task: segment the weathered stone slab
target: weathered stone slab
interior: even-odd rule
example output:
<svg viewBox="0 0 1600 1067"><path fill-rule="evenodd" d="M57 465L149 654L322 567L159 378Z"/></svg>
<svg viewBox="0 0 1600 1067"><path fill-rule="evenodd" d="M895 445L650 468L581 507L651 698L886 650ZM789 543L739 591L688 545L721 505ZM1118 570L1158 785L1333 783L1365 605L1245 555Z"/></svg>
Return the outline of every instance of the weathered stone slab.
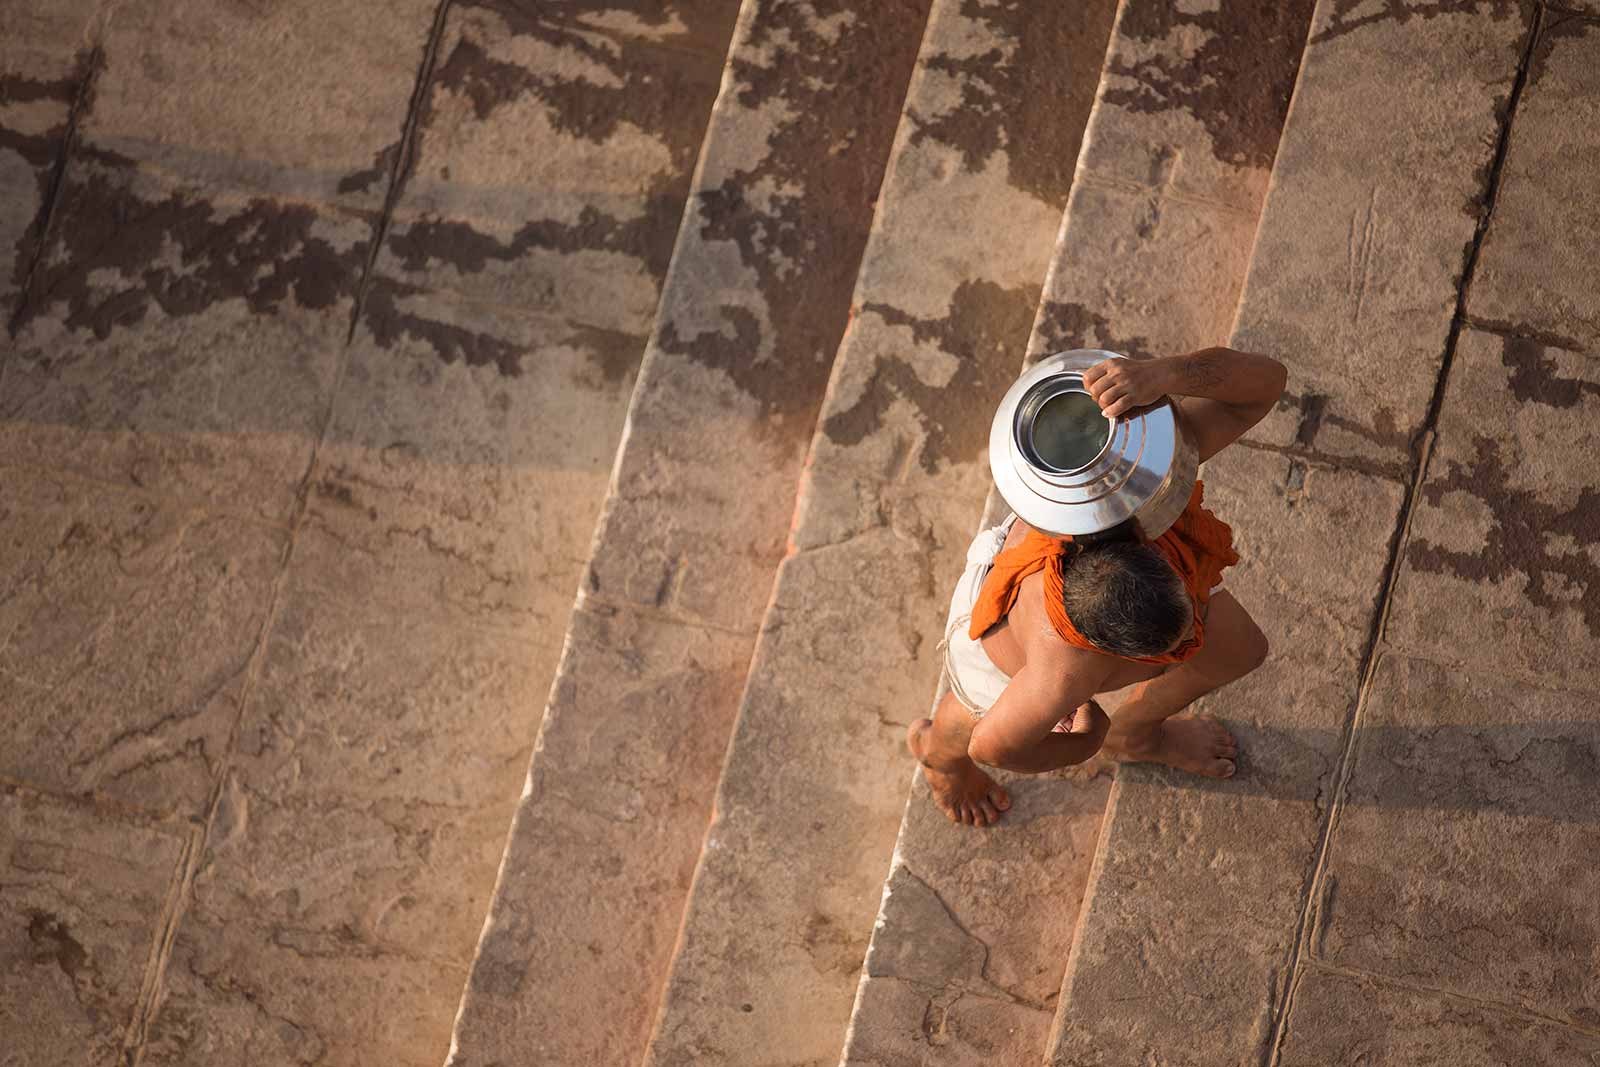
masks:
<svg viewBox="0 0 1600 1067"><path fill-rule="evenodd" d="M451 321L492 332L506 347L499 360L445 359L427 341L401 337L386 347L363 326L351 348L307 500L305 549L317 558L320 571L358 599L371 598L433 616L442 609L485 624L522 626L534 622L544 636L537 655L549 677L604 492L627 401L620 384L598 372L581 346L554 343L549 317L525 317L506 310L417 297L435 324Z"/></svg>
<svg viewBox="0 0 1600 1067"><path fill-rule="evenodd" d="M539 8L504 0L473 0L451 6L418 133L416 159L377 268L382 276L401 288L419 285L534 311L556 306L595 329L622 329L633 336L632 362L640 358L702 137L718 85L738 4L735 0L701 0L646 10L605 0ZM585 272L605 275L599 291ZM628 320L621 328L606 320L619 315ZM640 288L647 308L633 308Z"/></svg>
<svg viewBox="0 0 1600 1067"><path fill-rule="evenodd" d="M1206 504L1233 527L1242 562L1227 572L1224 583L1262 627L1275 651L1262 668L1196 705L1224 720L1241 744L1240 772L1230 780L1215 782L1140 764L1120 768L1099 844L1098 867L1067 975L1050 1063L1075 1067L1159 1057L1195 1064L1253 1060L1271 1037L1273 1007L1286 979L1280 970L1293 944L1319 835L1359 687L1361 659L1381 592L1384 564L1405 493L1401 485L1338 469L1305 467L1273 453L1235 446L1205 466Z"/></svg>
<svg viewBox="0 0 1600 1067"><path fill-rule="evenodd" d="M102 795L149 810L203 816L234 720L247 667L260 641L287 540L286 532L49 472L4 468L0 475L0 690L0 774L58 792Z"/></svg>
<svg viewBox="0 0 1600 1067"><path fill-rule="evenodd" d="M1600 1055L1600 1037L1424 990L1414 990L1372 978L1343 975L1310 967L1300 983L1279 1060L1282 1067L1320 1067L1327 1064L1360 1064L1364 1067L1404 1067L1428 1063L1447 1063L1464 1067L1485 1067L1532 1062L1553 1067L1589 1067Z"/></svg>
<svg viewBox="0 0 1600 1067"><path fill-rule="evenodd" d="M1324 877L1313 947L1317 958L1532 1012L1593 1030L1600 1019L1600 982L1591 959L1600 929L1593 903L1600 891L1600 879L1589 860L1600 845L1600 806L1593 785L1600 760L1600 725L1591 694L1568 693L1509 683L1472 673L1390 654L1381 662L1366 710Z"/></svg>
<svg viewBox="0 0 1600 1067"><path fill-rule="evenodd" d="M1092 177L1160 193L1151 222L1158 223L1166 202L1198 202L1235 207L1253 220L1258 215L1279 142L1312 10L1310 0L1263 6L1224 0L1208 3L1154 3L1134 1L1122 4L1099 92L1100 106L1107 111L1091 125L1078 166Z"/></svg>
<svg viewBox="0 0 1600 1067"><path fill-rule="evenodd" d="M862 1027L857 1023L849 1036L850 1067L932 1067L949 1063L1020 1064L1034 1061L1050 1027L1051 1013L1004 999L994 999L963 992L941 997L936 986L925 987L898 979L884 978L863 983L855 1011L855 1019L878 1018L890 1021L884 1026Z"/></svg>
<svg viewBox="0 0 1600 1067"><path fill-rule="evenodd" d="M1302 66L1295 104L1280 147L1232 342L1235 347L1272 354L1290 367L1290 393L1276 411L1251 432L1252 439L1403 468L1411 438L1422 427L1436 382L1468 250L1481 214L1495 145L1527 35L1530 8L1514 4L1399 4L1374 15L1332 1L1320 4Z"/></svg>
<svg viewBox="0 0 1600 1067"><path fill-rule="evenodd" d="M1447 662L1477 667L1490 654L1499 668L1577 688L1594 689L1600 654L1600 498L1594 487L1593 458L1600 450L1600 367L1590 358L1515 337L1503 337L1468 329L1461 335L1440 419L1439 432L1404 554L1387 635L1392 644Z"/></svg>
<svg viewBox="0 0 1600 1067"><path fill-rule="evenodd" d="M751 1062L777 1047L793 1062L836 1063L911 774L903 728L922 712L936 673L947 594L942 581L958 573L987 474L983 451L994 406L1014 376L1036 302L1103 54L1112 8L948 3L934 6L856 289L855 315L839 353L803 478L785 560L763 623L710 830L650 1050L650 1063ZM1006 961L982 994L1018 1000L1038 1048L1056 979ZM857 1022L885 1036L922 1027L924 1003L913 1018ZM1061 102L1045 127L1027 105L1036 97ZM905 1007L902 997L873 998L884 1011ZM1007 936L987 928L997 944L1013 947ZM938 863L925 876L943 885ZM1059 846L1064 829L1041 839Z"/></svg>
<svg viewBox="0 0 1600 1067"><path fill-rule="evenodd" d="M241 719L225 804L227 815L211 833L206 867L197 879L195 895L212 913L336 933L373 947L466 965L470 960L510 818L549 669L526 654L533 635L472 627L458 620L356 599L324 586L297 555L257 679ZM448 1013L449 1005L406 1006L406 1014Z"/></svg>
<svg viewBox="0 0 1600 1067"><path fill-rule="evenodd" d="M1071 347L1103 347L1136 355L1168 355L1218 343L1228 335L1310 18L1310 0L1263 7L1227 1L1213 5L1124 2L1107 59L1096 112L1085 137L1078 176L1028 348L1030 359Z"/></svg>
<svg viewBox="0 0 1600 1067"><path fill-rule="evenodd" d="M637 611L580 606L572 618L564 658L540 733L530 774L506 847L496 894L482 933L455 1034L452 1063L512 1062L528 1057L550 1064L622 1063L642 1049L656 1007L653 997L677 932L677 911L666 921L662 902L683 900L704 835L706 794L721 765L731 714L748 667L750 638L656 619ZM654 983L639 972L654 966Z"/></svg>
<svg viewBox="0 0 1600 1067"><path fill-rule="evenodd" d="M594 387L608 391L615 411L598 419L578 410L551 423L581 429L609 464L649 332L698 150L720 78L738 0L708 0L646 10L606 1L539 7L502 0L452 4L439 46L439 58L419 122L415 159L376 268L364 318L375 343L384 348L430 347L441 360L497 364L505 374L570 361L574 351L589 363ZM604 488L596 487L577 499L592 499L591 511L580 507L584 556ZM538 318L536 327L507 327L501 315L481 313L486 302Z"/></svg>
<svg viewBox="0 0 1600 1067"><path fill-rule="evenodd" d="M136 825L81 805L70 805L10 786L0 787L0 954L0 1029L5 1035L4 1063L18 1064L112 1063L120 1060L125 1033L138 1008L144 976L176 884L186 842L181 828Z"/></svg>
<svg viewBox="0 0 1600 1067"><path fill-rule="evenodd" d="M84 158L70 166L48 248L27 296L0 400L0 451L8 459L187 498L272 521L286 522L324 420L368 238L368 224L353 217L193 184L174 184L120 162Z"/></svg>
<svg viewBox="0 0 1600 1067"><path fill-rule="evenodd" d="M1179 199L1144 188L1128 188L1101 182L1088 172L1069 202L1067 224L1027 349L1030 359L1077 347L1097 347L1139 356L1174 355L1221 342L1227 337L1239 291L1246 272L1256 216L1226 205Z"/></svg>
<svg viewBox="0 0 1600 1067"><path fill-rule="evenodd" d="M316 932L221 918L195 906L183 919L166 965L164 991L139 1062L164 1067L250 1067L264 1063L393 1064L397 1067L438 1067L448 1044L447 1010L416 1014L401 1006L450 1004L465 977L461 966L380 952L339 933Z"/></svg>
<svg viewBox="0 0 1600 1067"><path fill-rule="evenodd" d="M105 68L98 80L94 104L80 126L86 145L146 162L180 178L375 211L384 203L393 156L400 142L416 78L430 36L437 0L401 0L378 11L358 5L325 5L312 0L283 0L267 5L209 3L205 0L129 0L117 3L103 42Z"/></svg>
<svg viewBox="0 0 1600 1067"><path fill-rule="evenodd" d="M1600 299L1593 284L1593 265L1600 256L1600 224L1568 190L1593 186L1600 173L1600 145L1591 134L1600 122L1600 20L1548 13L1519 104L1492 218L1469 293L1467 311L1475 321L1499 323L1527 336L1542 336L1575 347L1600 348Z"/></svg>
<svg viewBox="0 0 1600 1067"><path fill-rule="evenodd" d="M319 584L313 567L296 554L257 682L241 719L235 754L192 892L193 905L166 976L166 999L152 1031L150 1056L158 1063L248 1063L251 1056L325 1062L442 1063L457 1003L491 891L548 670L525 655L528 634L490 631L415 611L398 611Z"/></svg>

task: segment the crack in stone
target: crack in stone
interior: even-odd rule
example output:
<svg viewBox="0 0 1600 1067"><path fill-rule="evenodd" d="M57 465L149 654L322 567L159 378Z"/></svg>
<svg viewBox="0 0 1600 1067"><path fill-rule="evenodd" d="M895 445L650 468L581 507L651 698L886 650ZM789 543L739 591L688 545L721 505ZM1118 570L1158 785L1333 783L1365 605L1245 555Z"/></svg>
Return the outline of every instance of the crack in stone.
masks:
<svg viewBox="0 0 1600 1067"><path fill-rule="evenodd" d="M353 343L366 301L377 259L383 247L398 203L415 163L418 129L452 0L439 0L416 78L397 150L394 154L385 201L375 225L362 274L356 285L346 343Z"/></svg>

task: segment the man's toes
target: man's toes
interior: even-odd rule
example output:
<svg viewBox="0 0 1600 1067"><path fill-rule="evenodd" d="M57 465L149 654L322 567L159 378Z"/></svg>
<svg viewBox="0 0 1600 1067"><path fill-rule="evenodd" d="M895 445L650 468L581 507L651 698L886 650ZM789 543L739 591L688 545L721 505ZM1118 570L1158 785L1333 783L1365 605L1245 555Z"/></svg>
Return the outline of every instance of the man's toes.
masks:
<svg viewBox="0 0 1600 1067"><path fill-rule="evenodd" d="M978 805L982 818L982 825L991 825L999 819L999 812L986 796L978 801Z"/></svg>
<svg viewBox="0 0 1600 1067"><path fill-rule="evenodd" d="M1213 762L1206 773L1213 777L1224 778L1231 778L1235 772L1236 764L1230 759L1218 759Z"/></svg>
<svg viewBox="0 0 1600 1067"><path fill-rule="evenodd" d="M1008 811L1012 803L1008 792L996 783L988 790L987 798L992 805L1001 812Z"/></svg>

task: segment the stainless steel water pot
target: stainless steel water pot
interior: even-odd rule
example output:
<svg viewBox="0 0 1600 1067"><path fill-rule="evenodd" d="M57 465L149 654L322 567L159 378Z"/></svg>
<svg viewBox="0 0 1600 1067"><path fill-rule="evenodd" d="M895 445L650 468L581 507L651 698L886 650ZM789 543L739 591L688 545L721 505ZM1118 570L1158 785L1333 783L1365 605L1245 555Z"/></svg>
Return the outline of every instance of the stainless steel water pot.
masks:
<svg viewBox="0 0 1600 1067"><path fill-rule="evenodd" d="M1136 531L1148 540L1160 536L1176 519L1190 499L1198 471L1198 451L1170 398L1111 419L1105 416L1083 383L1083 372L1108 358L1128 358L1106 350L1076 349L1047 356L1022 376L1006 394L991 425L990 466L999 491L1012 510L1029 525L1051 534L1087 539Z"/></svg>

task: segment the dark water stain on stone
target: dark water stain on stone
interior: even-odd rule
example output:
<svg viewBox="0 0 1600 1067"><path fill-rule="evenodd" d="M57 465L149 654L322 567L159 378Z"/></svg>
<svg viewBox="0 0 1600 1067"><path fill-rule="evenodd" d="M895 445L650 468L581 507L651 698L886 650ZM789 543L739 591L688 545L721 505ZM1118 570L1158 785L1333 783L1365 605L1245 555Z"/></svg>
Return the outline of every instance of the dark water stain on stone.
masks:
<svg viewBox="0 0 1600 1067"><path fill-rule="evenodd" d="M89 953L73 936L64 921L48 913L37 911L31 913L27 934L32 945L32 962L36 964L54 963L71 980L89 963Z"/></svg>
<svg viewBox="0 0 1600 1067"><path fill-rule="evenodd" d="M806 4L761 4L749 26L747 50L729 60L735 103L752 110L782 102L784 115L767 139L766 155L698 194L694 219L699 240L735 244L742 263L756 275L771 334L767 336L747 309L723 308L737 342L718 332L684 338L669 321L659 336L662 350L721 370L768 415L787 418L762 425L790 446L809 435L833 357L848 318L851 295L907 84L927 14L928 0L881 0L869 7L836 0ZM853 15L834 38L817 30L817 20ZM760 208L744 196L753 187L772 190ZM764 342L774 355L757 359Z"/></svg>
<svg viewBox="0 0 1600 1067"><path fill-rule="evenodd" d="M609 0L605 2L555 5L518 0L457 0L453 8L462 12L483 12L499 17L509 35L528 37L606 71L609 83L587 76L567 76L546 67L527 67L493 58L478 26L469 24L435 74L436 86L468 97L478 119L488 119L495 111L528 93L549 107L557 129L600 144L625 124L649 131L669 147L676 171L686 173L692 168L709 110L718 86L738 7L732 0L711 0L665 5L656 0ZM625 13L650 26L661 27L675 17L683 29L658 40L601 30L584 16Z"/></svg>
<svg viewBox="0 0 1600 1067"><path fill-rule="evenodd" d="M441 361L447 364L462 362L469 366L494 366L504 377L520 377L523 372L522 361L525 350L519 345L484 331L474 330L404 310L399 306L402 298L424 292L421 288L378 278L373 282L364 307L364 318L376 344L386 349L391 348L405 335L429 345Z"/></svg>
<svg viewBox="0 0 1600 1067"><path fill-rule="evenodd" d="M388 246L404 272L419 277L444 264L464 275L483 272L492 263L514 264L534 250L568 253L588 251L624 253L641 259L653 280L665 275L671 244L658 233L667 214L652 203L642 216L623 222L592 207L585 208L574 223L540 219L524 224L507 241L480 231L467 222L427 217L391 230ZM399 298L424 292L422 285L379 276L370 291L363 312L376 342L387 348L403 334L429 343L445 363L463 359L470 365L493 365L509 376L520 376L522 348L487 334L432 320L421 314L399 310ZM643 336L615 330L579 326L567 341L583 346L605 381L616 384L633 373L643 356Z"/></svg>
<svg viewBox="0 0 1600 1067"><path fill-rule="evenodd" d="M1280 410L1300 410L1300 421L1296 431L1295 445L1313 449L1323 428L1332 427L1386 449L1405 451L1410 448L1411 437L1400 428L1392 410L1384 406L1378 406L1371 425L1338 413L1335 406L1337 398L1314 392L1299 394L1285 391L1275 406Z"/></svg>
<svg viewBox="0 0 1600 1067"><path fill-rule="evenodd" d="M1554 359L1547 358L1545 346L1526 338L1502 337L1502 364L1512 372L1508 384L1513 396L1523 403L1537 403L1556 408L1570 408L1579 404L1587 394L1600 397L1600 383L1558 376Z"/></svg>
<svg viewBox="0 0 1600 1067"><path fill-rule="evenodd" d="M1035 325L1030 362L1061 351L1080 348L1099 348L1140 358L1153 358L1157 355L1147 338L1136 336L1123 336L1115 331L1107 317L1079 303L1049 300L1041 305Z"/></svg>
<svg viewBox="0 0 1600 1067"><path fill-rule="evenodd" d="M450 18L460 32L435 72L418 128L418 157L426 159L438 119L438 95L445 91L467 99L478 122L492 123L501 109L525 99L538 100L560 133L600 143L630 127L643 130L669 150L670 164L641 195L640 214L623 222L590 206L573 222L539 219L524 225L504 242L463 222L432 217L392 230L388 245L409 272L424 272L437 263L467 275L483 271L492 262L511 264L535 250L621 252L638 258L657 287L666 272L699 146L720 81L723 60L739 6L735 0L697 0L665 6L657 0L625 0L547 5L511 0L457 0ZM377 342L387 345L403 334L427 341L446 362L464 358L469 364L492 364L505 373L520 374L520 350L489 335L398 310L397 297L420 290L394 280L383 294L375 287L364 310ZM605 77L568 75L545 65L524 66L499 57L500 45L525 37L605 72ZM628 356L613 331L584 335L601 346L589 352L604 379L619 382L636 368L643 346ZM664 27L675 19L681 28L657 41L597 28L595 15L627 13L649 27Z"/></svg>
<svg viewBox="0 0 1600 1067"><path fill-rule="evenodd" d="M12 74L0 75L0 105L54 103L61 106L61 121L39 133L29 134L10 128L0 121L0 153L11 151L33 169L37 194L34 216L14 248L10 274L12 283L19 291L24 289L44 235L51 207L52 192L65 160L64 155L73 106L96 71L97 61L93 53L84 53L78 57L75 73L59 79L43 80Z"/></svg>
<svg viewBox="0 0 1600 1067"><path fill-rule="evenodd" d="M1174 109L1186 110L1207 129L1215 158L1234 166L1270 167L1275 157L1310 23L1314 0L1224 0L1216 11L1192 14L1180 11L1177 3L1142 3L1125 5L1119 35L1149 46L1191 35L1201 43L1193 51L1166 45L1156 57L1133 61L1120 47L1107 59L1107 72L1134 80L1136 86L1109 88L1103 99L1136 112L1158 113Z"/></svg>
<svg viewBox="0 0 1600 1067"><path fill-rule="evenodd" d="M616 385L627 380L638 370L648 338L644 335L595 326L579 325L566 341L587 353L607 384Z"/></svg>
<svg viewBox="0 0 1600 1067"><path fill-rule="evenodd" d="M1413 20L1425 20L1446 15L1465 15L1485 17L1481 8L1485 0L1382 0L1377 5L1371 0L1333 0L1331 16L1324 25L1307 43L1311 45L1319 45L1377 24L1402 25ZM1525 18L1531 14L1533 5L1527 0L1487 0L1490 9L1486 16L1497 21L1520 16Z"/></svg>
<svg viewBox="0 0 1600 1067"><path fill-rule="evenodd" d="M107 338L115 329L141 321L153 304L173 318L195 315L220 302L239 299L256 315L274 314L291 300L300 307L320 311L352 296L365 258L362 244L343 252L313 233L319 216L309 207L256 198L219 208L193 190L179 186L151 200L134 189L136 177L131 162L106 152L86 152L67 177L51 246L34 276L13 329L59 305L65 305L65 326Z"/></svg>
<svg viewBox="0 0 1600 1067"><path fill-rule="evenodd" d="M1473 552L1448 549L1419 538L1406 553L1410 566L1424 573L1446 573L1476 584L1497 583L1519 572L1528 578L1522 596L1531 604L1558 616L1567 611L1579 612L1589 633L1600 635L1600 569L1591 556L1592 547L1600 543L1600 490L1583 488L1573 506L1563 509L1543 501L1535 491L1511 487L1514 472L1508 468L1496 440L1483 436L1474 436L1475 459L1469 465L1452 461L1446 474L1424 486L1423 497L1436 508L1447 493L1463 492L1486 503L1492 514L1492 525L1481 548ZM1549 543L1556 538L1570 538L1571 546L1558 550Z"/></svg>
<svg viewBox="0 0 1600 1067"><path fill-rule="evenodd" d="M975 460L985 447L995 407L1016 376L1020 361L1016 356L1027 334L1038 296L1037 286L1006 288L987 281L968 281L957 287L944 318L920 319L888 306L868 303L860 313L876 315L889 325L908 328L917 345L931 344L957 360L955 373L941 385L926 384L907 361L892 358L880 361L854 404L825 418L822 429L829 439L842 446L854 445L879 430L885 413L899 399L914 405L926 436L918 457L923 470L935 474L941 465Z"/></svg>
<svg viewBox="0 0 1600 1067"><path fill-rule="evenodd" d="M397 141L381 149L375 154L372 166L349 174L340 179L336 187L336 192L340 194L363 193L368 192L374 184L382 180L393 171L401 144Z"/></svg>
<svg viewBox="0 0 1600 1067"><path fill-rule="evenodd" d="M1064 206L1074 173L1082 135L1100 76L1116 4L1110 0L1090 0L1081 4L1040 3L1035 0L962 0L961 14L1002 40L995 47L976 55L934 55L925 68L953 76L961 87L961 104L947 113L927 118L914 115L913 145L929 137L959 150L969 171L981 171L996 151L1007 152L1010 183L1050 204Z"/></svg>

